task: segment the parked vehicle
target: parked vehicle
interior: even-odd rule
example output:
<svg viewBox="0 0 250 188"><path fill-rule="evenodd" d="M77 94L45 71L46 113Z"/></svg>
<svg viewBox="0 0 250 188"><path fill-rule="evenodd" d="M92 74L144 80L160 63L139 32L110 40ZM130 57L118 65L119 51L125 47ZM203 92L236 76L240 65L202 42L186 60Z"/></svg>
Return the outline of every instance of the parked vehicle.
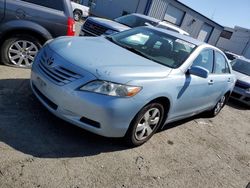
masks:
<svg viewBox="0 0 250 188"><path fill-rule="evenodd" d="M229 51L224 51L225 54L230 61L234 60L234 59L242 57L240 55L233 53Z"/></svg>
<svg viewBox="0 0 250 188"><path fill-rule="evenodd" d="M159 28L165 29L180 33L180 34L189 35L187 32L173 25L145 15L135 13L116 18L114 21L102 18L90 17L89 17L83 25L80 34L80 36L93 36L108 35L127 30L133 28L141 26L155 26Z"/></svg>
<svg viewBox="0 0 250 188"><path fill-rule="evenodd" d="M164 21L161 22L160 21L156 27L169 30L172 31L177 32L181 34L189 36L189 33L172 24L168 23Z"/></svg>
<svg viewBox="0 0 250 188"><path fill-rule="evenodd" d="M80 21L83 17L84 19L87 18L89 15L89 7L82 5L78 3L76 3L72 1L71 1L73 12L74 20L76 21Z"/></svg>
<svg viewBox="0 0 250 188"><path fill-rule="evenodd" d="M0 48L0 59L2 63L12 66L30 68L36 54L43 44L46 41L55 37L66 35L73 36L75 33L75 28L70 0L55 0L51 1L47 0L42 1L34 0L0 0Z"/></svg>
<svg viewBox="0 0 250 188"><path fill-rule="evenodd" d="M212 46L183 35L174 32L153 27L139 27L105 37L64 37L56 39L46 44L44 48L38 54L32 67L31 86L34 93L46 108L57 116L73 124L97 134L109 137L124 137L129 144L136 146L143 144L159 129L163 128L165 124L191 116L205 111L212 116L216 116L224 106L234 87L235 78L231 71L231 67L222 51Z"/></svg>
<svg viewBox="0 0 250 188"><path fill-rule="evenodd" d="M250 106L250 60L244 59L246 58L238 58L240 59L235 59L231 62L233 70L233 73L236 75L237 79L233 92L231 96L233 98L241 102L246 104L246 105Z"/></svg>

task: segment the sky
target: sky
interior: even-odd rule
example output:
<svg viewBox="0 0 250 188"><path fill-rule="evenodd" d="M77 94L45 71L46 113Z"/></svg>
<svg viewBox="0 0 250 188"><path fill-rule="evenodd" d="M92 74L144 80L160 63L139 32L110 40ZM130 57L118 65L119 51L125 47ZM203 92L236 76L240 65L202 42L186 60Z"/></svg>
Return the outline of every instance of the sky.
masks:
<svg viewBox="0 0 250 188"><path fill-rule="evenodd" d="M219 24L223 26L232 27L236 25L242 27L250 29L250 0L177 0L179 1L190 7L200 13L211 19Z"/></svg>

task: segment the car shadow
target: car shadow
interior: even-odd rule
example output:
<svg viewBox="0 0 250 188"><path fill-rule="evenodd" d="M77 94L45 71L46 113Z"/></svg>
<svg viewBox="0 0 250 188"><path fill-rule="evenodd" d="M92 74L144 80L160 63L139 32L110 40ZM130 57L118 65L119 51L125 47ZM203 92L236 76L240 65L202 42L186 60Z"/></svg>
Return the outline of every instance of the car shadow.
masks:
<svg viewBox="0 0 250 188"><path fill-rule="evenodd" d="M241 110L250 110L250 107L245 104L238 101L234 99L230 98L227 104L229 106L236 109Z"/></svg>
<svg viewBox="0 0 250 188"><path fill-rule="evenodd" d="M28 79L10 79L8 80L0 80L0 141L12 147L17 150L35 157L46 158L56 158L79 157L96 155L105 152L110 152L128 149L126 146L121 143L121 139L117 139L105 138L91 133L70 124L56 117L44 108L32 93L30 88Z"/></svg>
<svg viewBox="0 0 250 188"><path fill-rule="evenodd" d="M42 158L55 158L78 157L91 156L109 152L119 151L128 149L130 149L123 144L121 139L107 138L93 134L64 121L56 117L47 110L36 98L32 93L30 88L28 79L8 79L6 80L0 80L0 141L19 151L32 156ZM201 114L176 122L167 124L160 132L179 126L198 118L206 118L206 114ZM231 101L228 105L232 105Z"/></svg>

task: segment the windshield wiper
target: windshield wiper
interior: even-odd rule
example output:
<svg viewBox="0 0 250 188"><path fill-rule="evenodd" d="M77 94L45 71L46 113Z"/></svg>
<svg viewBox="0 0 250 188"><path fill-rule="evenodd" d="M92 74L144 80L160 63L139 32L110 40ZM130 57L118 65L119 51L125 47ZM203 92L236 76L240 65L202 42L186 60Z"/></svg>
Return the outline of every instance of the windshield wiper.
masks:
<svg viewBox="0 0 250 188"><path fill-rule="evenodd" d="M113 37L109 35L108 35L104 37L106 38L106 39L114 43L116 43L116 41L114 41Z"/></svg>

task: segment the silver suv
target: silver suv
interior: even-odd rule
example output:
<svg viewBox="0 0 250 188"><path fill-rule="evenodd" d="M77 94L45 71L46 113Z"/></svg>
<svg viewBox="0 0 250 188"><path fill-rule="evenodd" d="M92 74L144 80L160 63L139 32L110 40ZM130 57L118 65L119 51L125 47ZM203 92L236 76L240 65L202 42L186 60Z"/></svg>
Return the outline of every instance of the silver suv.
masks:
<svg viewBox="0 0 250 188"><path fill-rule="evenodd" d="M0 61L6 65L29 68L33 61L36 54L43 44L43 43L52 38L65 35L72 36L75 34L75 28L72 11L71 3L67 0L19 0L0 0Z"/></svg>

